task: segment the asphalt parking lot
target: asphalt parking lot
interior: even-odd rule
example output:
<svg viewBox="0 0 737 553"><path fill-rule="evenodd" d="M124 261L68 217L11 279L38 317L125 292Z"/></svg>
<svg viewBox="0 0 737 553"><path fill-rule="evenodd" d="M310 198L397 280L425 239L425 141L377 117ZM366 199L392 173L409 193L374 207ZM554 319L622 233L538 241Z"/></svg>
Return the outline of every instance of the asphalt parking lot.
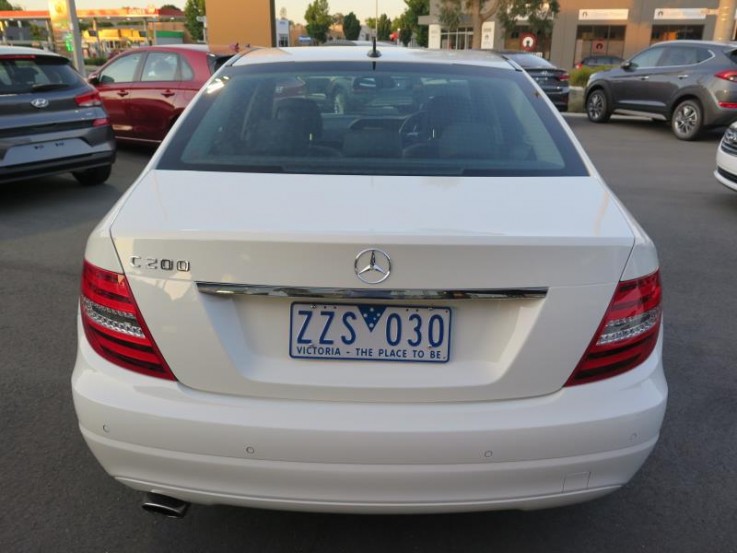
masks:
<svg viewBox="0 0 737 553"><path fill-rule="evenodd" d="M85 239L102 215L121 196L146 163L151 150L122 149L108 185L93 188L81 188L70 175L0 186L0 390L0 552L145 552L149 551L360 552L569 552L737 552L737 303L733 282L737 269L737 194L719 185L712 174L720 132L709 133L701 142L687 143L676 140L667 125L640 120L616 118L606 125L595 125L578 115L566 117L606 180L655 241L659 249L665 298L665 360L671 395L660 442L643 469L625 489L594 502L556 510L421 516L341 516L193 506L185 519L172 521L146 513L139 508L140 495L114 482L103 472L85 446L76 426L69 381L75 354L77 296Z"/></svg>

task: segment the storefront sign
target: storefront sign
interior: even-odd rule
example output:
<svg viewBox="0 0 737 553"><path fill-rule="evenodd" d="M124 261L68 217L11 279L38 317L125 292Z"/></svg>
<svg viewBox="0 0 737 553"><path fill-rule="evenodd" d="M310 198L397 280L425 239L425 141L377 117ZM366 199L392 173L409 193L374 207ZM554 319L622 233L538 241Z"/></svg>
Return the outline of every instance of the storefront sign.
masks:
<svg viewBox="0 0 737 553"><path fill-rule="evenodd" d="M627 20L629 9L581 9L579 12L579 20L583 21L594 20L602 21L607 20Z"/></svg>
<svg viewBox="0 0 737 553"><path fill-rule="evenodd" d="M707 14L707 10L702 8L684 8L680 9L672 8L657 8L654 12L654 20L704 20Z"/></svg>
<svg viewBox="0 0 737 553"><path fill-rule="evenodd" d="M494 49L495 22L491 21L483 22L482 30L481 49Z"/></svg>
<svg viewBox="0 0 737 553"><path fill-rule="evenodd" d="M530 52L535 50L537 45L537 38L535 34L531 33L522 33L520 36L520 44L521 48L525 51Z"/></svg>

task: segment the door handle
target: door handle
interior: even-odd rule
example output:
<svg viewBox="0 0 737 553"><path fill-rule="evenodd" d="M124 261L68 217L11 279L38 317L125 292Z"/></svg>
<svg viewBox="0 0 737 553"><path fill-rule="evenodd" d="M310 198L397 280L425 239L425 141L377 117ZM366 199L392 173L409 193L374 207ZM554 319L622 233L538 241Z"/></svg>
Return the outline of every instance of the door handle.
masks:
<svg viewBox="0 0 737 553"><path fill-rule="evenodd" d="M161 95L168 98L175 95L175 92L168 90L161 92Z"/></svg>
<svg viewBox="0 0 737 553"><path fill-rule="evenodd" d="M121 97L125 97L125 96L129 95L129 92L127 91L122 90L117 92L117 95Z"/></svg>
<svg viewBox="0 0 737 553"><path fill-rule="evenodd" d="M641 75L640 80L646 81L644 80L649 80L649 76L645 75L647 76L642 76Z"/></svg>
<svg viewBox="0 0 737 553"><path fill-rule="evenodd" d="M678 75L678 79L684 79L688 78L689 75L687 74L680 74L682 75Z"/></svg>

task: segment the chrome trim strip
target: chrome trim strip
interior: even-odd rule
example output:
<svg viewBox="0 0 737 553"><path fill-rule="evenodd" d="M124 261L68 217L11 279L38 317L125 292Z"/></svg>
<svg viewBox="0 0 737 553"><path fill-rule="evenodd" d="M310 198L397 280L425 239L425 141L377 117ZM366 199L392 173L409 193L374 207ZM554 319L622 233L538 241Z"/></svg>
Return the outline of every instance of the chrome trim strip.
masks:
<svg viewBox="0 0 737 553"><path fill-rule="evenodd" d="M201 293L218 296L229 296L240 295L297 298L342 299L357 299L364 300L373 299L396 300L472 300L531 299L540 299L545 297L547 293L547 288L490 289L427 290L417 289L362 289L342 288L278 286L197 282L197 288Z"/></svg>

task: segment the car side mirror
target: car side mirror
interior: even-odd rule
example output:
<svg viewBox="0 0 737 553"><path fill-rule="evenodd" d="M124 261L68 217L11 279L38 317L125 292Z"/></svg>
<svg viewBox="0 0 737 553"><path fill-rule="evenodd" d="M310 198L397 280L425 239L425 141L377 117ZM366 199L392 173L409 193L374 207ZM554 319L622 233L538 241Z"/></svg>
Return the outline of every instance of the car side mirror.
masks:
<svg viewBox="0 0 737 553"><path fill-rule="evenodd" d="M101 83L100 82L98 75L93 73L94 74L89 75L88 80L87 78L88 83L94 86L96 86Z"/></svg>
<svg viewBox="0 0 737 553"><path fill-rule="evenodd" d="M621 64L621 68L624 70L629 70L633 69L633 65L631 61L627 60L628 61L623 61Z"/></svg>

